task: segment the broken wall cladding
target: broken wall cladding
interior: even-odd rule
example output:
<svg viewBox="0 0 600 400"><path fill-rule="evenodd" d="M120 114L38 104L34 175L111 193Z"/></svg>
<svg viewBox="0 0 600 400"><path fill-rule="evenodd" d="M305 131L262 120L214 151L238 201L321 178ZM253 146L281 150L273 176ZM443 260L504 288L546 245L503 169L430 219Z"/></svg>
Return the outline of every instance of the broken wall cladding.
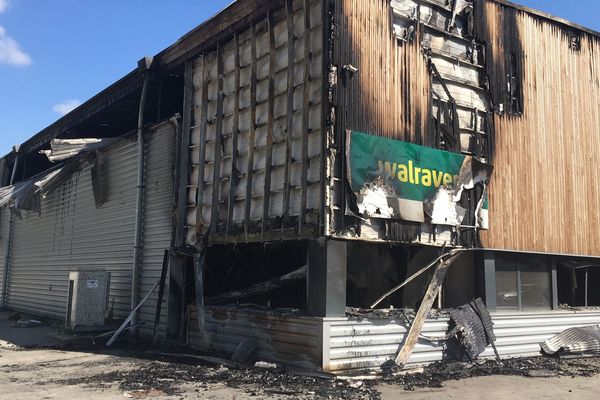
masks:
<svg viewBox="0 0 600 400"><path fill-rule="evenodd" d="M96 208L90 171L93 166L88 166L76 172L42 201L40 214L21 210L22 219L15 217L8 278L7 305L9 309L62 319L66 310L69 272L81 268L101 268L111 273L111 278L108 308L114 319L125 319L130 311L137 168L137 142L130 137L100 151L101 171L106 200L102 206ZM172 179L175 130L172 123L166 122L149 129L147 139L146 186L144 218L144 246L140 276L140 298L156 280L160 274L164 249L169 247L171 237ZM139 320L147 323L141 333L151 332L156 302L151 307L143 308ZM167 313L163 305L163 317Z"/></svg>
<svg viewBox="0 0 600 400"><path fill-rule="evenodd" d="M201 334L198 328L195 307L190 308L188 323L187 343L193 347L203 350L215 351L231 355L242 341L247 338L255 339L258 343L258 347L253 356L256 360L283 363L309 369L320 369L322 362L322 319L315 317L307 317L273 311L265 313L264 310L253 310L229 307L205 306L205 333Z"/></svg>
<svg viewBox="0 0 600 400"><path fill-rule="evenodd" d="M502 6L490 0L474 0L474 36L485 45L485 69L489 87L489 92L494 110L498 112L504 112L517 115L523 112L523 94L522 90L523 68L523 61L524 55L520 31L524 26L520 24L519 16L522 12L510 6ZM511 105L512 97L518 100L518 105ZM507 81L507 77L516 76L515 82Z"/></svg>
<svg viewBox="0 0 600 400"><path fill-rule="evenodd" d="M324 320L324 343L328 343L324 349L325 369L332 372L340 372L361 369L377 369L384 363L394 357L407 332L407 328L404 322L399 323L394 321L372 319L354 320L346 318L333 318ZM497 349L502 358L540 355L540 343L569 328L600 323L600 312L561 312L553 311L549 312L508 314L500 313L492 313ZM432 342L420 338L409 360L408 365L425 364L443 360L444 342ZM447 333L448 317L429 317L421 334L431 337L442 337ZM494 357L493 349L488 345L486 349L479 357Z"/></svg>
<svg viewBox="0 0 600 400"><path fill-rule="evenodd" d="M453 101L457 107L460 142L457 150L480 157L488 158L487 149L490 131L488 114L491 108L484 77L485 55L480 44L473 40L473 26L471 22L472 7L467 1L457 1L454 6L444 1L426 0L421 1L411 0L392 0L391 5L395 33L399 40L419 41L425 56L429 58L436 70L431 77L432 100L430 117L435 126L440 123L450 127L452 123L442 111ZM421 36L410 39L410 32L417 29L421 31ZM417 17L420 17L420 26L417 28Z"/></svg>
<svg viewBox="0 0 600 400"><path fill-rule="evenodd" d="M524 112L522 116L494 115L494 124L496 129L495 170L490 184L489 199L490 231L481 232L483 246L490 248L598 256L600 247L600 215L597 211L600 207L600 178L596 170L600 162L600 98L600 37L548 19L518 10L514 18L523 52L523 68L522 83ZM492 40L488 44L495 60L504 57L502 13L516 13L509 7L492 1L484 2L487 34ZM579 49L573 48L571 40L574 33L580 36Z"/></svg>
<svg viewBox="0 0 600 400"><path fill-rule="evenodd" d="M322 111L321 106L323 79L323 41L322 2L318 0L289 0L290 9L281 8L264 17L254 22L255 32L253 37L252 27L236 33L235 37L196 59L193 64L193 90L189 181L187 216L187 242L194 245L200 239L197 235L206 233L211 225L212 233L222 236L230 232L261 233L259 226L263 221L284 217L284 227L294 227L292 220L304 219L313 226L318 223L323 194L321 188Z"/></svg>
<svg viewBox="0 0 600 400"><path fill-rule="evenodd" d="M352 77L341 69L337 90L336 118L340 143L344 143L342 128L473 155L487 159L493 146L490 106L484 82L483 55L481 47L472 40L468 3L460 2L453 17L453 8L444 1L430 0L417 1L409 0L367 1L345 0L336 3L335 63L341 67L351 64L359 70ZM341 210L346 210L345 188L342 183L346 180L343 161L336 160L336 187L333 193L335 208L333 230L340 232L361 229L360 237L400 241L435 243L442 244L444 240L450 240L449 232L429 226L411 224L405 221L388 221L374 232L363 223L360 228L351 228L352 221L344 216ZM449 134L453 137L454 144L443 138ZM465 237L461 242L472 244L473 240ZM453 22L454 28L448 31Z"/></svg>

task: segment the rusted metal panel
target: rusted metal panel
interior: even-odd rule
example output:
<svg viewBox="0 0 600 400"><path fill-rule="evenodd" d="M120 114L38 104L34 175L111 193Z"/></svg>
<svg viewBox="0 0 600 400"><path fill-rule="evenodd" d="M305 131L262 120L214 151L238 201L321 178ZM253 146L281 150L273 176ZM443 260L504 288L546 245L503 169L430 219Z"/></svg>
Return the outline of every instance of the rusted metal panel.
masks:
<svg viewBox="0 0 600 400"><path fill-rule="evenodd" d="M359 369L377 369L388 360L393 359L407 332L407 326L404 321L382 320L353 320L346 318L324 320L324 343L328 343L328 352L324 356L325 363L324 370L335 372L341 372ZM563 312L492 314L497 350L502 358L540 355L540 343L569 328L600 323L600 312L589 312ZM409 360L408 365L424 364L443 360L444 342L432 341L421 336ZM430 317L425 324L421 334L430 338L444 337L448 329L448 317L441 316L436 318ZM489 345L480 357L495 357L492 347ZM327 345L323 348L327 350Z"/></svg>
<svg viewBox="0 0 600 400"><path fill-rule="evenodd" d="M522 73L520 79L523 95L523 114L519 118L506 113L493 115L497 141L494 156L495 172L490 184L490 230L482 233L483 244L490 248L599 256L600 252L600 213L600 179L597 173L597 166L600 162L600 81L600 38L528 12L492 1L480 2L479 17L482 22L480 35L488 40L489 65L491 76L496 78L490 80L492 93L502 91L500 76L506 68L506 48L518 46L522 52ZM579 38L579 46L573 46L574 35Z"/></svg>
<svg viewBox="0 0 600 400"><path fill-rule="evenodd" d="M243 339L252 338L258 343L258 347L253 357L260 361L268 361L282 363L308 369L320 369L322 361L321 356L322 341L321 334L322 319L314 317L304 317L289 313L273 311L243 309L230 307L206 306L205 311L205 333L201 334L198 329L198 325L194 307L190 310L188 322L189 323L187 340L189 345L204 350L210 350L231 355Z"/></svg>
<svg viewBox="0 0 600 400"><path fill-rule="evenodd" d="M191 127L191 168L188 186L187 241L188 245L199 245L206 240L210 243L263 241L312 237L317 231L323 194L321 187L322 171L320 160L322 137L321 131L322 57L322 6L320 0L291 0L285 6L271 10L265 15L256 15L250 27L236 32L234 38L218 43L218 50L208 51L194 62L193 123ZM212 234L206 235L209 224Z"/></svg>

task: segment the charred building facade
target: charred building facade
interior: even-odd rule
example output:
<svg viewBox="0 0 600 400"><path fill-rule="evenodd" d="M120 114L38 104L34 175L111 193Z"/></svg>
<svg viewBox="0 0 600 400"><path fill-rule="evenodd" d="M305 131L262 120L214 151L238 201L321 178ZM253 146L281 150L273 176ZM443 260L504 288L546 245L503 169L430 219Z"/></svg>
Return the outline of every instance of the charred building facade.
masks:
<svg viewBox="0 0 600 400"><path fill-rule="evenodd" d="M68 272L89 265L111 272L107 317L120 321L159 283L162 291L153 293L135 316L139 334L232 354L244 341L257 358L334 372L379 367L402 354L421 311L427 318L402 364L434 361L444 358L444 346L434 338L446 335L449 309L481 297L492 316L500 356L539 353L539 342L569 327L600 323L600 293L595 289L600 279L600 183L594 168L600 157L600 33L504 0L239 0L155 56L142 59L135 70L1 159L0 286L3 307L62 318L68 307Z"/></svg>

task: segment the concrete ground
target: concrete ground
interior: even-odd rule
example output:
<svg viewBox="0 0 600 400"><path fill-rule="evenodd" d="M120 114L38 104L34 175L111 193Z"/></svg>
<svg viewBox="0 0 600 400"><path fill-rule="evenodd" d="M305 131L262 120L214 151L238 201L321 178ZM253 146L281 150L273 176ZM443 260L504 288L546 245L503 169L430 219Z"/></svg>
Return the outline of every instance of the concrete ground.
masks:
<svg viewBox="0 0 600 400"><path fill-rule="evenodd" d="M539 398L552 399L597 399L600 392L600 379L598 375L583 377L556 376L548 378L535 378L495 375L457 380L445 381L442 388L421 388L406 390L398 383L329 380L276 373L263 370L238 370L216 365L202 365L195 361L149 356L147 351L116 350L106 351L103 347L65 346L64 338L57 337L53 328L46 326L22 328L14 327L15 322L7 319L8 313L0 312L0 399L121 399L125 398L172 399L372 399L409 399L416 400L457 398L462 400L481 399L492 400L496 399L511 400Z"/></svg>

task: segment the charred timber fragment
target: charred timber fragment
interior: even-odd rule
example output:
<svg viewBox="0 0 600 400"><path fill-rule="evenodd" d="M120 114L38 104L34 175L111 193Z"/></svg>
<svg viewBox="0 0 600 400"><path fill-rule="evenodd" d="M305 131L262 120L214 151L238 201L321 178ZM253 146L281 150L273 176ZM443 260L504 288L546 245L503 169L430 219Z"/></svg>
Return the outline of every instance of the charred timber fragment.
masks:
<svg viewBox="0 0 600 400"><path fill-rule="evenodd" d="M442 257L434 272L423 299L407 335L404 340L401 348L395 359L396 365L403 367L407 362L420 335L426 318L432 307L433 303L439 292L445 276L449 268L452 264L465 250L456 249L448 252Z"/></svg>
<svg viewBox="0 0 600 400"><path fill-rule="evenodd" d="M207 140L208 118L208 96L209 74L209 56L205 52L202 57L202 83L201 81L202 93L200 120L193 123L200 125L199 158L198 165L198 171L196 195L196 244L202 243L201 234L204 226L207 221L204 221L203 214L205 179L206 145Z"/></svg>
<svg viewBox="0 0 600 400"><path fill-rule="evenodd" d="M217 47L217 77L218 81L216 113L214 148L213 169L211 213L210 230L211 234L216 234L218 228L220 212L220 198L222 178L221 177L221 161L223 153L223 104L224 100L223 83L224 66L222 45L219 43Z"/></svg>
<svg viewBox="0 0 600 400"><path fill-rule="evenodd" d="M281 229L289 224L290 213L291 177L291 170L293 162L292 154L294 109L294 77L295 51L296 39L294 29L293 0L286 0L287 43L288 49L287 91L287 109L286 124L285 147L285 159L284 182L283 186L284 192L284 196L281 213L282 217Z"/></svg>
<svg viewBox="0 0 600 400"><path fill-rule="evenodd" d="M251 228L251 210L253 201L252 197L253 189L254 161L256 134L256 117L257 73L257 57L256 34L256 25L253 23L251 27L250 50L251 55L250 88L250 119L248 139L248 154L246 180L246 199L244 209L244 232L247 240L249 232Z"/></svg>
<svg viewBox="0 0 600 400"><path fill-rule="evenodd" d="M272 13L268 13L267 18L267 27L269 42L269 67L268 90L268 106L267 129L266 147L264 188L263 201L263 208L261 226L261 238L264 238L264 234L268 227L270 204L272 170L273 148L274 106L275 108L275 66L276 60L275 43Z"/></svg>
<svg viewBox="0 0 600 400"><path fill-rule="evenodd" d="M254 285L250 287L221 294L217 296L211 297L206 300L208 304L217 304L232 300L238 300L262 294L275 290L286 285L305 278L307 269L305 265L304 267L299 268L294 271L258 284Z"/></svg>
<svg viewBox="0 0 600 400"><path fill-rule="evenodd" d="M240 174L238 162L239 158L239 142L240 130L239 126L240 120L240 92L241 80L240 49L239 36L236 32L234 38L235 90L233 131L232 136L232 158L231 173L229 189L227 212L227 225L225 235L227 238L233 229L233 217L234 207L236 200L237 187L240 179Z"/></svg>

